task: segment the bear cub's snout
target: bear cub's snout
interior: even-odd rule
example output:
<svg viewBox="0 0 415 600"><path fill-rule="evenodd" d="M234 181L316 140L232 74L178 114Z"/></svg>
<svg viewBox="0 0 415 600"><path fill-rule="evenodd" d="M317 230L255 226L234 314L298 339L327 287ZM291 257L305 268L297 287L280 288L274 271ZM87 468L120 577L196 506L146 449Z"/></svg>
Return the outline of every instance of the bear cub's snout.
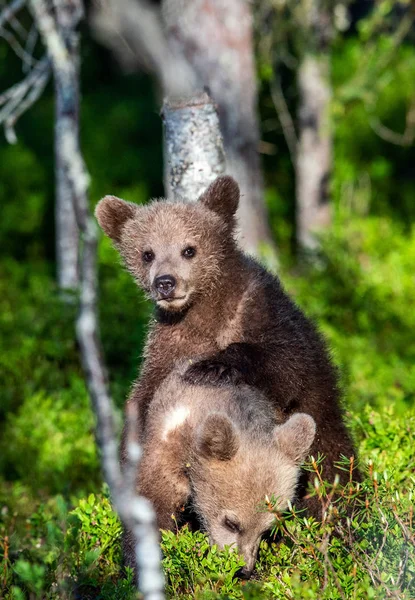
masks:
<svg viewBox="0 0 415 600"><path fill-rule="evenodd" d="M154 283L154 287L157 293L162 297L167 299L173 296L176 286L176 279L171 275L163 275L155 278Z"/></svg>

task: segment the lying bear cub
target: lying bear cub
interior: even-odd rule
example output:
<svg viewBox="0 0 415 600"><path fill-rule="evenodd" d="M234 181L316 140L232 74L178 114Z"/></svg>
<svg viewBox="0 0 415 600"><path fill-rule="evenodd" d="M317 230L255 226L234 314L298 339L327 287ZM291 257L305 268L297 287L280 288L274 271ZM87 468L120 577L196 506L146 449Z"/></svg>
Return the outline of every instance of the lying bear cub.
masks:
<svg viewBox="0 0 415 600"><path fill-rule="evenodd" d="M141 441L146 437L149 412L155 393L179 360L199 357L187 370L184 376L188 384L218 386L218 390L225 385L254 387L267 399L273 416L281 423L297 412L309 414L316 423L316 434L310 452L317 457L318 452L325 456L323 476L332 481L337 473L342 483L349 475L335 466L342 454L350 458L355 452L343 420L336 372L332 364L324 341L316 329L284 291L278 278L268 272L252 258L245 255L235 241L235 216L239 199L238 184L228 175L216 179L195 203L178 200L159 200L142 207L108 195L97 204L96 215L100 226L113 241L131 274L156 305L155 318L150 325L140 377L134 385L128 402L136 403L138 413L137 434ZM313 476L308 473L301 481L297 494L298 501L314 516L320 517L321 507L317 499L306 497L307 479ZM121 460L125 461L125 442L121 449Z"/></svg>
<svg viewBox="0 0 415 600"><path fill-rule="evenodd" d="M246 564L240 575L248 577L254 566L260 539L273 523L273 515L265 510L265 498L273 496L277 499L276 510L284 510L295 495L301 464L308 453L315 436L315 422L308 414L296 413L283 424L277 424L272 403L256 390L245 385L203 386L196 386L185 382L183 376L188 364L183 364L169 375L156 391L148 411L145 434L142 440L143 452L138 478L140 492L154 503L160 529L172 529L180 518L180 510L190 500L194 511L212 543L219 546L232 545L243 555ZM134 545L128 534L124 541L125 559L134 566Z"/></svg>

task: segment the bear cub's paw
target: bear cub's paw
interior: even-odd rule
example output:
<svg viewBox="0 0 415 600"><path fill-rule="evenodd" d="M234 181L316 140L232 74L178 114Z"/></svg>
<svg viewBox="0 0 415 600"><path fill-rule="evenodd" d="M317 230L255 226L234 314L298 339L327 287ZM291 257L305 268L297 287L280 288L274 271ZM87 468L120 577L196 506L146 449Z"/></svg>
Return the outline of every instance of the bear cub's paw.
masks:
<svg viewBox="0 0 415 600"><path fill-rule="evenodd" d="M243 381L242 373L234 367L226 364L213 357L209 359L203 359L189 366L183 376L183 380L188 383L194 385L237 385Z"/></svg>

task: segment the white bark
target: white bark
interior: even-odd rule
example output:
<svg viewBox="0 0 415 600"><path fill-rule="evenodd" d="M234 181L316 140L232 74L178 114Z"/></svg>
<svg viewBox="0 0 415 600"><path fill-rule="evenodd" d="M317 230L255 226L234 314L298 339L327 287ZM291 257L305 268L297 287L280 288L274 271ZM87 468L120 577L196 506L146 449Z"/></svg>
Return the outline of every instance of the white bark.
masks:
<svg viewBox="0 0 415 600"><path fill-rule="evenodd" d="M56 187L55 212L55 236L58 286L62 290L76 289L79 285L80 278L79 267L79 231L74 208L73 189L68 178L68 166L63 151L66 132L70 130L75 139L79 139L79 35L76 29L79 17L75 2L56 2L56 18L58 27L67 51L67 58L70 63L67 73L59 68L54 68L55 98L55 165Z"/></svg>
<svg viewBox="0 0 415 600"><path fill-rule="evenodd" d="M134 478L122 476L118 455L118 447L112 402L109 394L106 374L101 351L97 313L97 275L96 262L97 226L89 210L87 192L89 181L79 145L78 129L73 127L72 115L64 115L68 117L60 120L59 145L59 156L73 203L78 226L82 234L80 311L77 323L77 335L80 346L82 361L97 421L96 431L97 441L100 448L104 476L109 486L114 506L123 521L135 535L136 545L136 556L140 586L144 600L164 600L164 580L161 568L161 557L154 510L148 501L136 495ZM55 77L59 83L65 109L71 106L73 88L70 84L77 71L62 28L62 21L49 11L45 0L30 0L31 9L49 55ZM129 416L129 442L128 447L131 470L136 471L141 449L133 439L138 416L133 414ZM70 2L70 8L78 11L82 9L81 0ZM66 0L54 0L58 12L66 7ZM63 19L69 15L62 11L59 16Z"/></svg>
<svg viewBox="0 0 415 600"><path fill-rule="evenodd" d="M187 200L195 201L214 179L225 172L225 160L217 112L215 106L205 92L188 100L165 101L163 108L163 120L165 127L165 187L167 196L177 195Z"/></svg>
<svg viewBox="0 0 415 600"><path fill-rule="evenodd" d="M318 241L315 235L319 230L329 225L331 218L331 208L329 200L329 185L332 162L332 137L330 123L330 112L331 90L329 79L329 60L327 56L307 54L300 65L298 76L298 83L300 99L299 108L299 135L297 149L296 175L297 219L297 239L300 247L311 250L318 248Z"/></svg>

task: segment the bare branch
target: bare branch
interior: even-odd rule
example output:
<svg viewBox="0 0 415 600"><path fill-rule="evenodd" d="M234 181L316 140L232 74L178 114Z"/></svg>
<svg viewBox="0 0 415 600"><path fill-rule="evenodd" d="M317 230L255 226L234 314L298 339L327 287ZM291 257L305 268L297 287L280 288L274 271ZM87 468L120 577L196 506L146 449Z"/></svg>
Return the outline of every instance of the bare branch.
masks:
<svg viewBox="0 0 415 600"><path fill-rule="evenodd" d="M15 16L14 15L22 9L26 4L26 0L15 0L10 4L5 7L0 14L0 29Z"/></svg>
<svg viewBox="0 0 415 600"><path fill-rule="evenodd" d="M0 96L0 106L4 105L0 112L0 124L4 124L6 140L10 143L15 143L17 138L14 131L14 127L19 117L34 104L41 94L46 85L50 75L50 61L46 55L29 73L24 80L15 85Z"/></svg>
<svg viewBox="0 0 415 600"><path fill-rule="evenodd" d="M281 86L279 79L276 77L272 82L270 88L272 100L279 119L286 142L289 150L292 163L295 165L297 149L297 144L298 142L294 122L288 108Z"/></svg>
<svg viewBox="0 0 415 600"><path fill-rule="evenodd" d="M55 20L52 13L48 9L45 0L30 0L30 6L39 31L41 35L48 52L54 71L59 71L62 77L68 78L72 75L74 68L69 58L68 52L63 38L59 33L57 29Z"/></svg>
<svg viewBox="0 0 415 600"><path fill-rule="evenodd" d="M28 33L24 26L23 26L17 18L13 16L10 20L9 23L10 23L10 27L14 30L14 32L24 40L27 38Z"/></svg>
<svg viewBox="0 0 415 600"><path fill-rule="evenodd" d="M30 54L29 55L14 35L14 34L6 30L0 26L0 35L9 45L18 57L22 60L23 64L29 67L33 65L36 61Z"/></svg>
<svg viewBox="0 0 415 600"><path fill-rule="evenodd" d="M25 47L25 51L28 55L32 56L37 42L39 37L39 35L37 29L35 25L33 25L30 30L27 37ZM23 71L24 73L28 71L29 70L27 66L27 64L23 63Z"/></svg>
<svg viewBox="0 0 415 600"><path fill-rule="evenodd" d="M415 138L415 99L406 114L406 125L403 133L396 132L385 126L378 118L373 116L369 118L369 123L374 132L382 139L393 144L405 147L411 146Z"/></svg>
<svg viewBox="0 0 415 600"><path fill-rule="evenodd" d="M329 73L329 61L327 55L317 56L311 53L305 53L298 72L298 82L299 96L298 115L299 131L296 161L296 169L297 239L300 247L308 251L314 251L318 246L319 242L315 234L318 230L328 226L331 220L331 207L329 199L329 188L330 172L332 165L332 138L330 116L331 87Z"/></svg>

